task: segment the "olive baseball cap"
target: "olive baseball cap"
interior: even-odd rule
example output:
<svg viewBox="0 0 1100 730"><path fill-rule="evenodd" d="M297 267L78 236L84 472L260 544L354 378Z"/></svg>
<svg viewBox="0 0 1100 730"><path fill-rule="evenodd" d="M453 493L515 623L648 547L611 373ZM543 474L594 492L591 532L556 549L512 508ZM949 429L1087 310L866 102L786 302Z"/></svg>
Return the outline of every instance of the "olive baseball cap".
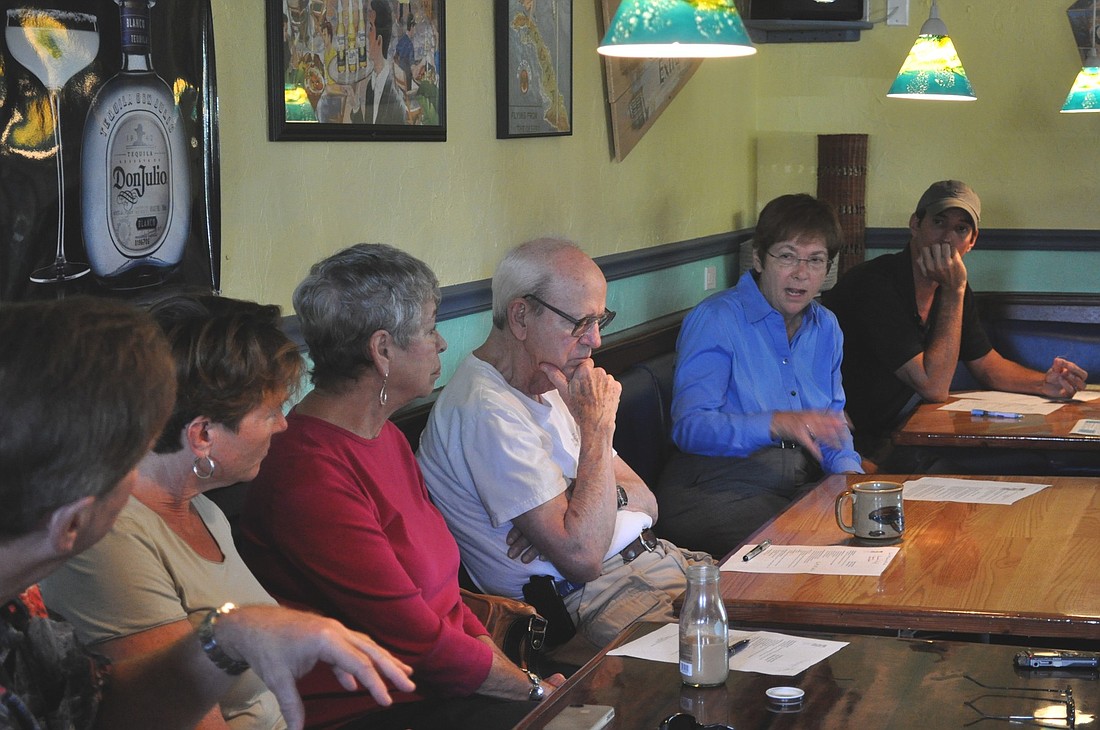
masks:
<svg viewBox="0 0 1100 730"><path fill-rule="evenodd" d="M959 208L965 211L970 215L973 224L976 230L980 220L981 202L976 193L966 184L957 180L944 180L932 184L921 197L916 207L917 211L924 210L926 215L936 215L949 208Z"/></svg>

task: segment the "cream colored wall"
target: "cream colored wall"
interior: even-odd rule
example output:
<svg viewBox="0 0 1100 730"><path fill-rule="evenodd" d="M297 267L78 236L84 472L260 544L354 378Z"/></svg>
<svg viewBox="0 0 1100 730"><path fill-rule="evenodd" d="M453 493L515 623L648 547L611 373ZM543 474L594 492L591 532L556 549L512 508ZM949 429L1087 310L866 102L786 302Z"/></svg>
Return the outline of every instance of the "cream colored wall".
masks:
<svg viewBox="0 0 1100 730"><path fill-rule="evenodd" d="M447 143L339 142L267 142L264 0L213 0L221 136L224 294L289 306L291 291L314 261L345 245L364 240L390 242L429 262L444 285L488 278L504 250L527 238L551 234L577 239L594 256L703 236L749 225L755 219L754 58L706 62L626 160L618 164L610 159L602 67L597 55L596 2L574 1L574 134L566 138L496 140L491 0L451 0L446 7Z"/></svg>
<svg viewBox="0 0 1100 730"><path fill-rule="evenodd" d="M928 13L931 0L911 0L909 27L875 26L856 43L759 46L757 87L759 174L757 182L760 205L779 192L816 189L816 134L869 133L867 224L873 227L904 227L919 195L934 180L952 177L968 181L982 197L982 225L997 228L1065 228L1100 229L1100 114L1058 114L1081 63L1065 12L1071 0L1032 0L1023 3L1000 0L942 0L938 7L978 97L977 101L945 103L889 99L884 96ZM871 18L884 16L886 0L871 0Z"/></svg>

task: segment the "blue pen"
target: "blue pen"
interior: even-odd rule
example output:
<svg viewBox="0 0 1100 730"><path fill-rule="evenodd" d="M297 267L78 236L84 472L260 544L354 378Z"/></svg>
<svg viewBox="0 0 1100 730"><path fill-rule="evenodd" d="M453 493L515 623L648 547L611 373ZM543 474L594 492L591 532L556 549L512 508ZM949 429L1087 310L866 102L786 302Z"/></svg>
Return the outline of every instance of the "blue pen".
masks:
<svg viewBox="0 0 1100 730"><path fill-rule="evenodd" d="M977 416L1001 418L1014 419L1021 419L1024 415L1020 413L1010 412L991 411L982 409L974 409L970 412L972 416Z"/></svg>
<svg viewBox="0 0 1100 730"><path fill-rule="evenodd" d="M728 646L728 654L731 658L733 656L742 650L748 645L750 640L746 638L736 642L733 644Z"/></svg>

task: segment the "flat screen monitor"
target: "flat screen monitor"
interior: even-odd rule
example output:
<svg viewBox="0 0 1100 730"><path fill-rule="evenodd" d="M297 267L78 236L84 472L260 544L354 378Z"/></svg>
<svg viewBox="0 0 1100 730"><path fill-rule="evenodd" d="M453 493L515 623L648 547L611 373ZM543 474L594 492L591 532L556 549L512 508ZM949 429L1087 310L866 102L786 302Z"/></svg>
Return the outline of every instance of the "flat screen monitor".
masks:
<svg viewBox="0 0 1100 730"><path fill-rule="evenodd" d="M747 18L758 20L809 20L832 21L854 21L863 19L864 9L864 0L748 0Z"/></svg>

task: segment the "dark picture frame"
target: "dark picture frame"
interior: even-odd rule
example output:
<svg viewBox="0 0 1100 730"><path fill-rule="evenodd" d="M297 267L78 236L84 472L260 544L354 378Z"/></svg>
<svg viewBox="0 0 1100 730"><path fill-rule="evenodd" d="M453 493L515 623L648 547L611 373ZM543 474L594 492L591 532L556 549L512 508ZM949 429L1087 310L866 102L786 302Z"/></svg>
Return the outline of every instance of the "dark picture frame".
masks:
<svg viewBox="0 0 1100 730"><path fill-rule="evenodd" d="M267 29L267 62L270 141L446 141L445 0L265 0ZM382 33L374 34L374 24L363 21L364 14L372 20L389 10L391 34L387 40ZM373 94L374 70L382 66L382 92ZM345 37L343 48L339 42L341 27ZM367 63L360 63L360 54L372 60Z"/></svg>
<svg viewBox="0 0 1100 730"><path fill-rule="evenodd" d="M573 0L541 0L532 6L536 14L533 18L522 0L494 0L494 21L498 139L572 135L573 97L572 71L573 53Z"/></svg>

